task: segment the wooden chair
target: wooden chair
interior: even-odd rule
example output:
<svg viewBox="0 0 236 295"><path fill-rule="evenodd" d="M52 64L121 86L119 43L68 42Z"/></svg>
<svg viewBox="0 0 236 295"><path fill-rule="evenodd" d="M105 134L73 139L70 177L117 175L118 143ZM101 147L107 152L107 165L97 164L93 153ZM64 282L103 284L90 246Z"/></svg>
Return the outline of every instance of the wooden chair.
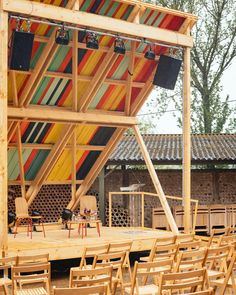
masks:
<svg viewBox="0 0 236 295"><path fill-rule="evenodd" d="M51 276L50 269L50 263L41 264L14 266L12 268L12 277L13 295L30 295L35 294L46 295L50 295Z"/></svg>
<svg viewBox="0 0 236 295"><path fill-rule="evenodd" d="M174 252L174 248L176 252L176 240L177 236L173 235L172 236L164 237L158 237L154 242L151 250L149 254L149 256L142 257L141 256L140 261L146 262L150 262L156 259L155 256L156 256L155 253L158 253L158 249L159 249L159 253L162 252L170 251L173 245L173 250ZM164 248L165 249L161 250L162 246L170 246L169 250L164 247Z"/></svg>
<svg viewBox="0 0 236 295"><path fill-rule="evenodd" d="M29 236L29 233L32 240L33 224L33 219L38 221L38 223L42 225L42 229L44 237L45 237L45 233L43 221L42 222L43 217L41 216L30 216L28 210L28 205L26 199L22 197L17 197L15 200L16 216L16 220L14 238L15 238L17 233L17 229L20 224L22 220L26 219L27 221L27 236Z"/></svg>
<svg viewBox="0 0 236 295"><path fill-rule="evenodd" d="M214 293L212 288L208 288L210 289L202 291L192 293L184 294L187 295L213 295Z"/></svg>
<svg viewBox="0 0 236 295"><path fill-rule="evenodd" d="M227 226L227 213L226 206L224 205L218 204L214 204L216 205L210 205L209 208L210 227L210 233L212 233L212 231L214 228L215 227L221 227L226 228Z"/></svg>
<svg viewBox="0 0 236 295"><path fill-rule="evenodd" d="M163 207L152 208L152 228L157 229L171 230L167 219Z"/></svg>
<svg viewBox="0 0 236 295"><path fill-rule="evenodd" d="M111 243L109 244L108 253L122 252L125 251L126 253L123 265L123 270L127 269L129 274L129 281L131 281L132 275L131 269L129 256L132 245L132 241L122 241L118 243Z"/></svg>
<svg viewBox="0 0 236 295"><path fill-rule="evenodd" d="M195 234L193 233L189 234L181 234L177 235L176 239L176 243L178 243L191 242L195 240Z"/></svg>
<svg viewBox="0 0 236 295"><path fill-rule="evenodd" d="M87 269L71 268L70 271L69 286L70 288L74 288L90 286L94 286L99 285L99 286L103 285L108 286L109 292L110 292L112 284L112 265L104 267L93 269Z"/></svg>
<svg viewBox="0 0 236 295"><path fill-rule="evenodd" d="M236 285L235 276L234 272L236 267L236 253L234 253L232 257L230 259L227 264L228 267L226 272L222 273L222 275L217 277L216 279L210 281L211 285L219 289L219 292L217 294L221 295L226 294L226 289L229 288L233 291L233 294L236 294Z"/></svg>
<svg viewBox="0 0 236 295"><path fill-rule="evenodd" d="M101 245L86 247L84 248L81 259L79 268L91 268L91 264L89 267L87 264L86 260L87 258L91 258L94 259L95 255L98 254L103 254L108 253L109 245L110 244L101 244Z"/></svg>
<svg viewBox="0 0 236 295"><path fill-rule="evenodd" d="M176 257L177 253L177 244L170 244L168 245L155 245L155 247L153 247L148 258L148 262L163 260L167 259L171 259L174 261ZM142 261L146 261L144 259L147 257L143 257L139 259Z"/></svg>
<svg viewBox="0 0 236 295"><path fill-rule="evenodd" d="M227 272L227 262L232 252L232 248L229 244L225 246L220 246L212 248L208 248L206 254L204 265L207 269L209 279L211 280L223 275L223 274Z"/></svg>
<svg viewBox="0 0 236 295"><path fill-rule="evenodd" d="M185 272L169 273L161 273L160 275L159 284L158 295L165 294L181 294L192 293L196 294L197 291L205 291L210 289L206 269L202 269Z"/></svg>
<svg viewBox="0 0 236 295"><path fill-rule="evenodd" d="M91 195L84 195L82 196L81 196L79 201L80 207L80 214L81 216L85 216L86 215L84 211L86 209L92 210L90 211L93 212L97 212L97 201L95 196Z"/></svg>
<svg viewBox="0 0 236 295"><path fill-rule="evenodd" d="M226 236L230 234L230 228L228 227L224 228L214 229L211 231L211 234L210 238L208 242L208 247L211 247L213 244L218 245L219 243L219 238L222 236Z"/></svg>
<svg viewBox="0 0 236 295"><path fill-rule="evenodd" d="M168 259L166 260L160 260L152 262L147 262L141 263L136 261L134 267L132 279L131 287L129 287L125 288L125 294L157 294L159 289L158 284L158 280L159 276L163 273L169 273L171 270L173 265L173 261L172 259ZM148 279L152 280L154 282L149 282Z"/></svg>
<svg viewBox="0 0 236 295"><path fill-rule="evenodd" d="M200 240L195 240L197 241L183 242L177 243L177 254L180 251L188 251L200 249L200 248L202 244Z"/></svg>
<svg viewBox="0 0 236 295"><path fill-rule="evenodd" d="M0 268L1 272L0 283L0 290L3 289L1 290L5 293L3 294L8 294L8 287L12 285L12 281L9 275L9 271L13 265L14 266L16 263L16 256L11 256L13 257L6 257L0 258Z"/></svg>
<svg viewBox="0 0 236 295"><path fill-rule="evenodd" d="M53 294L56 295L88 295L92 294L96 295L100 294L104 295L108 295L110 294L108 286L104 285L96 285L98 286L94 286L75 288L53 288Z"/></svg>
<svg viewBox="0 0 236 295"><path fill-rule="evenodd" d="M180 251L178 254L177 261L175 267L174 272L180 272L200 269L203 268L205 261L206 253L207 249L199 249L201 250L184 251Z"/></svg>
<svg viewBox="0 0 236 295"><path fill-rule="evenodd" d="M217 242L217 243L219 246L228 245L232 245L235 249L236 245L236 235L234 234L235 235L230 235L226 236L224 235L220 236Z"/></svg>
<svg viewBox="0 0 236 295"><path fill-rule="evenodd" d="M111 266L113 267L112 286L112 293L115 294L118 285L121 289L121 293L123 294L124 285L123 274L123 266L125 261L126 253L125 251L121 252L116 252L112 253L100 254L95 255L93 263L93 268Z"/></svg>

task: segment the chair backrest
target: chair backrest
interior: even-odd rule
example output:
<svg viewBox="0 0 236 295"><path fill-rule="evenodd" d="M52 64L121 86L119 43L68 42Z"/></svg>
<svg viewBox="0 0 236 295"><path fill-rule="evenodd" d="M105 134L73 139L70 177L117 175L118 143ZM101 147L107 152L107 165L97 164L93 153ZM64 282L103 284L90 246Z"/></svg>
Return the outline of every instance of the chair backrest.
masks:
<svg viewBox="0 0 236 295"><path fill-rule="evenodd" d="M235 292L235 284L236 284L235 280L235 276L234 272L236 261L236 253L234 253L228 262L227 267L227 271L225 272L225 276L223 282L219 291L219 295L223 295L228 293L225 292L228 285L229 280L231 279L232 282L231 283L234 290L232 291Z"/></svg>
<svg viewBox="0 0 236 295"><path fill-rule="evenodd" d="M163 294L163 291L168 291L171 295L174 290L179 292L180 291L181 292L177 294L182 294L181 291L185 290L185 293L199 291L201 291L209 289L209 285L207 273L206 269L202 269L185 272L163 273L161 273L159 281L159 290L158 295Z"/></svg>
<svg viewBox="0 0 236 295"><path fill-rule="evenodd" d="M208 269L220 271L227 271L227 262L228 258L231 254L232 250L232 246L228 245L224 245L226 246L220 246L212 248L208 248L207 250L204 264Z"/></svg>
<svg viewBox="0 0 236 295"><path fill-rule="evenodd" d="M16 265L31 265L41 263L47 263L49 260L49 255L48 253L44 253L44 254L33 255L31 256L29 255L25 256L18 255L16 261Z"/></svg>
<svg viewBox="0 0 236 295"><path fill-rule="evenodd" d="M194 241L195 235L196 234L193 233L189 234L183 234L177 235L176 242L179 243L186 242L190 242Z"/></svg>
<svg viewBox="0 0 236 295"><path fill-rule="evenodd" d="M99 285L103 284L108 285L110 289L111 288L112 276L112 266L110 265L105 267L93 269L87 269L71 268L70 271L69 286L70 288L86 286Z"/></svg>
<svg viewBox="0 0 236 295"><path fill-rule="evenodd" d="M53 294L56 295L79 295L77 294L83 295L102 294L106 295L110 294L108 286L104 285L96 285L98 286L94 286L75 288L53 288Z"/></svg>
<svg viewBox="0 0 236 295"><path fill-rule="evenodd" d="M79 200L80 206L80 214L83 215L84 215L84 209L89 209L93 211L97 211L97 204L96 197L91 195L84 195L80 197L80 202Z"/></svg>
<svg viewBox="0 0 236 295"><path fill-rule="evenodd" d="M187 295L213 295L214 293L212 288L208 288L210 289L202 291L192 293L184 294Z"/></svg>
<svg viewBox="0 0 236 295"><path fill-rule="evenodd" d="M16 217L22 217L20 216L24 217L28 215L28 205L26 199L22 197L18 197L16 198L15 199L15 203Z"/></svg>
<svg viewBox="0 0 236 295"><path fill-rule="evenodd" d="M131 285L131 290L130 294L134 294L134 289L138 290L138 288L142 286L144 284L145 286L148 278L153 280L156 281L156 280L161 273L170 273L173 265L173 260L171 259L163 260L165 259L151 262L138 262L136 261L134 265L133 273Z"/></svg>
<svg viewBox="0 0 236 295"><path fill-rule="evenodd" d="M154 245L159 246L166 245L175 244L176 242L177 236L175 235L169 235L171 236L161 237L157 237L155 241Z"/></svg>
<svg viewBox="0 0 236 295"><path fill-rule="evenodd" d="M177 251L188 251L195 250L200 248L202 243L200 240L194 240L196 241L183 242L176 244L178 245L177 247Z"/></svg>
<svg viewBox="0 0 236 295"><path fill-rule="evenodd" d="M27 281L27 285L26 287L28 292L30 292L28 284L30 284L32 289L40 287L39 286L39 284L43 285L47 294L49 295L50 294L51 274L50 268L50 264L49 262L44 264L43 263L30 265L14 266L12 268L12 276L13 294L16 295L18 288L21 288L21 290ZM33 284L37 284L38 285L33 286ZM33 292L32 290L32 294L34 294Z"/></svg>
<svg viewBox="0 0 236 295"><path fill-rule="evenodd" d="M161 245L156 244L151 250L149 257L149 262L154 261L166 259L171 259L175 260L177 252L177 244L173 244Z"/></svg>
<svg viewBox="0 0 236 295"><path fill-rule="evenodd" d="M182 251L181 250L178 254L176 265L175 268L175 272L184 271L194 270L203 268L205 261L205 260L207 249L199 249L201 250Z"/></svg>
<svg viewBox="0 0 236 295"><path fill-rule="evenodd" d="M230 233L230 228L228 227L224 228L213 229L211 232L211 235L208 242L208 247L210 247L213 243L218 244L219 242L219 238L222 236L228 236Z"/></svg>
<svg viewBox="0 0 236 295"><path fill-rule="evenodd" d="M1 272L3 276L4 277L8 277L8 272L10 268L11 270L11 267L16 265L16 261L17 257L15 256L11 256L13 257L6 257L0 258L0 270L2 270L2 272ZM0 277L2 277L1 275Z"/></svg>
<svg viewBox="0 0 236 295"><path fill-rule="evenodd" d="M230 245L230 244L235 247L236 245L236 235L234 234L232 235L223 235L219 237L217 244L220 246L226 245Z"/></svg>
<svg viewBox="0 0 236 295"><path fill-rule="evenodd" d="M86 258L94 258L96 254L102 254L107 253L109 248L109 244L101 244L101 245L86 247L84 248L81 259L80 264L80 268L86 267Z"/></svg>
<svg viewBox="0 0 236 295"><path fill-rule="evenodd" d="M123 241L121 242L115 243L111 243L109 244L108 253L119 252L124 252L122 251L130 252L132 245L132 241Z"/></svg>
<svg viewBox="0 0 236 295"><path fill-rule="evenodd" d="M118 252L103 254L99 254L95 255L93 263L93 268L98 267L103 267L111 265L113 266L113 269L120 267L121 269L123 266L124 261L126 254L126 252L124 251L122 252Z"/></svg>

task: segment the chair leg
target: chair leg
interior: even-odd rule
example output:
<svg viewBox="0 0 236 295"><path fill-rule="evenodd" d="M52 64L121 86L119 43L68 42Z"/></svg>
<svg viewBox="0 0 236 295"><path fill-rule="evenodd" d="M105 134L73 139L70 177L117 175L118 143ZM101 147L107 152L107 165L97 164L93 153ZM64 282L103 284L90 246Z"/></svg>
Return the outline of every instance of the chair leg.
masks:
<svg viewBox="0 0 236 295"><path fill-rule="evenodd" d="M30 238L32 239L33 225L32 218L28 218L29 229L30 233Z"/></svg>
<svg viewBox="0 0 236 295"><path fill-rule="evenodd" d="M44 224L42 220L38 221L41 223L43 232L44 238L46 237L45 232Z"/></svg>
<svg viewBox="0 0 236 295"><path fill-rule="evenodd" d="M100 227L99 222L96 222L97 232L100 238Z"/></svg>
<svg viewBox="0 0 236 295"><path fill-rule="evenodd" d="M20 224L20 218L17 218L16 221L15 226L14 239L16 236L18 227Z"/></svg>

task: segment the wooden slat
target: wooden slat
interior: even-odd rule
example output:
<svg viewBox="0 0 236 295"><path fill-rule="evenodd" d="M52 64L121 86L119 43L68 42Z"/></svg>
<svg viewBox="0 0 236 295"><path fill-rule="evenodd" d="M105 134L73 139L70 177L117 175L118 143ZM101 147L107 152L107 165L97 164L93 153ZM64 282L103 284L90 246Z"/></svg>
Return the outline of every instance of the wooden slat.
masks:
<svg viewBox="0 0 236 295"><path fill-rule="evenodd" d="M90 123L100 125L100 124L105 125L130 126L137 123L137 119L135 117L123 116L119 116L115 115L98 114L97 113L95 117L94 114L92 114L79 112L67 111L54 108L50 108L39 106L41 107L34 107L33 106L26 108L22 108L8 107L8 118L11 120L15 120L19 119L25 120L26 118L30 121L52 122L65 123Z"/></svg>
<svg viewBox="0 0 236 295"><path fill-rule="evenodd" d="M36 176L33 182L29 188L26 194L26 199L28 200L28 204L30 205L39 191L44 182L47 178L64 149L65 145L66 146L67 142L74 130L74 125L65 125L56 143L41 167Z"/></svg>
<svg viewBox="0 0 236 295"><path fill-rule="evenodd" d="M41 143L43 144L26 143L22 143L22 147L25 149L35 149L46 150L50 150L52 149L54 145L52 144L47 144ZM94 151L102 151L105 147L105 146L87 145L78 145L77 143L76 148L77 150ZM11 143L8 145L8 149L15 149L17 148L17 144L15 143ZM73 145L67 144L65 148L66 149L71 149Z"/></svg>
<svg viewBox="0 0 236 295"><path fill-rule="evenodd" d="M17 145L18 159L20 175L21 193L22 197L26 198L24 197L26 196L25 183L24 167L23 160L22 151L21 134L20 123L18 123L17 126L17 133L16 131L17 137Z"/></svg>
<svg viewBox="0 0 236 295"><path fill-rule="evenodd" d="M133 23L122 20L80 11L72 11L68 9L60 7L56 8L47 4L22 0L15 1L13 0L3 0L3 7L5 11L50 19L61 22L65 22L77 25L77 26L93 28L97 30L103 30L113 32L116 34L123 34L142 39L144 38L173 45L177 45L187 47L193 47L193 37L160 28L151 27L146 25Z"/></svg>
<svg viewBox="0 0 236 295"><path fill-rule="evenodd" d="M136 139L138 143L144 159L148 170L152 180L154 186L159 197L161 203L166 215L166 217L168 221L172 231L174 234L178 234L178 229L174 219L167 201L163 190L160 183L149 155L146 147L139 130L137 126L134 126L133 128L135 135Z"/></svg>
<svg viewBox="0 0 236 295"><path fill-rule="evenodd" d="M0 211L0 243L1 251L4 252L7 250L8 242L8 235L7 212L8 212L7 207L8 198L7 187L7 169L8 165L7 160L7 110L8 88L8 76L7 72L8 64L8 14L2 11L2 2L0 2L0 34L1 38L0 43L0 142L1 140L0 149Z"/></svg>

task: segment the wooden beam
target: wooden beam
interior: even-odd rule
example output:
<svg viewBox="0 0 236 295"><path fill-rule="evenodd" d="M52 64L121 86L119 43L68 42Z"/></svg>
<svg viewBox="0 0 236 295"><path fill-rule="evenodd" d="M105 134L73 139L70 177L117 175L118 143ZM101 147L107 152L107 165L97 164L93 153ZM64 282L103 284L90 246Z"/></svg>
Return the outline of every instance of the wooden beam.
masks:
<svg viewBox="0 0 236 295"><path fill-rule="evenodd" d="M8 243L8 229L7 216L8 209L7 204L8 200L7 173L7 169L8 165L7 160L7 110L8 88L8 76L7 72L8 64L8 14L2 10L2 2L0 2L0 34L1 38L0 45L0 142L1 140L0 149L0 211L0 245L2 253L4 253L7 251Z"/></svg>
<svg viewBox="0 0 236 295"><path fill-rule="evenodd" d="M172 45L176 45L186 47L193 47L193 38L180 33L160 28L157 28L142 24L133 23L122 20L80 11L74 11L60 7L54 7L51 5L37 2L22 0L14 1L16 0L2 0L3 4L3 9L8 12L10 12L48 19L56 21L69 23L84 28L88 27L97 30L102 30L112 32L116 34L122 34L142 39L144 38L155 41L166 43Z"/></svg>
<svg viewBox="0 0 236 295"><path fill-rule="evenodd" d="M79 103L79 110L85 112L88 108L90 104L100 88L111 68L114 64L116 60L118 55L114 52L113 47L111 47L100 65L86 90Z"/></svg>
<svg viewBox="0 0 236 295"><path fill-rule="evenodd" d="M8 130L8 142L9 144L12 138L16 132L17 128L17 122L12 121L9 125Z"/></svg>
<svg viewBox="0 0 236 295"><path fill-rule="evenodd" d="M73 33L73 43L72 62L72 86L73 84L72 93L72 110L76 112L78 108L78 98L77 100L78 92L78 53L77 45L78 39L78 33L79 32L75 31Z"/></svg>
<svg viewBox="0 0 236 295"><path fill-rule="evenodd" d="M190 85L190 48L186 48L184 51L184 66L183 89L183 173L182 184L184 212L184 228L186 233L191 232L191 201L190 203L191 195L191 139L190 116L190 92L191 94Z"/></svg>
<svg viewBox="0 0 236 295"><path fill-rule="evenodd" d="M60 136L57 141L53 147L53 148L45 160L43 164L39 170L33 182L29 188L26 194L26 198L28 201L29 206L33 201L42 186L47 178L64 149L65 145L66 146L67 142L74 130L74 125L66 125L63 129Z"/></svg>
<svg viewBox="0 0 236 295"><path fill-rule="evenodd" d="M72 164L71 171L71 177L72 181L71 186L71 202L75 202L76 198L76 172L77 174L76 167L76 163L77 165L76 158L76 145L77 137L76 139L77 134L76 131L76 127L75 129L72 136L72 144L71 149L72 161L71 166Z"/></svg>
<svg viewBox="0 0 236 295"><path fill-rule="evenodd" d="M44 185L59 185L68 184L72 184L72 181L70 180L45 180L43 184ZM9 180L8 183L8 185L18 185L18 187L21 183L20 180ZM34 182L32 181L25 181L25 185L29 185L29 186ZM82 184L83 180L78 180L77 179L76 184Z"/></svg>
<svg viewBox="0 0 236 295"><path fill-rule="evenodd" d="M37 121L42 121L62 123L90 123L100 125L100 124L104 125L131 126L137 123L137 119L135 117L119 116L115 115L96 114L96 116L93 114L77 112L61 110L54 109L52 110L42 107L31 107L26 108L22 108L8 107L8 118L11 120L16 120L20 119L32 121L36 120Z"/></svg>
<svg viewBox="0 0 236 295"><path fill-rule="evenodd" d="M43 144L26 143L22 143L22 148L25 149L35 149L46 150L50 150L52 149L54 145L52 144L47 144L41 143ZM76 146L76 150L93 151L102 151L105 147L105 146L87 145L81 145L77 144ZM8 149L15 149L17 148L17 144L15 143L11 143L8 145ZM65 149L71 149L72 147L72 145L68 144L65 147Z"/></svg>
<svg viewBox="0 0 236 295"><path fill-rule="evenodd" d="M160 183L150 157L148 153L147 149L137 126L133 126L134 133L139 146L141 151L151 178L154 186L159 197L162 206L165 212L166 217L173 233L178 235L178 229L172 214L163 190Z"/></svg>
<svg viewBox="0 0 236 295"><path fill-rule="evenodd" d="M21 192L22 197L24 197L25 199L26 194L25 185L25 181L24 166L22 152L21 134L20 124L18 121L17 128L17 133L16 131L17 137L17 144L18 160L20 176Z"/></svg>
<svg viewBox="0 0 236 295"><path fill-rule="evenodd" d="M77 206L79 201L80 196L85 194L88 190L105 164L107 161L111 152L115 147L117 145L123 134L126 129L124 128L117 128L117 129L111 137L105 148L101 153L92 168L89 172L85 178L83 182L78 189L76 193L76 202L74 203L69 203L68 208L75 209L76 209Z"/></svg>
<svg viewBox="0 0 236 295"><path fill-rule="evenodd" d="M133 82L133 77L134 67L135 57L134 53L136 49L136 43L137 42L133 41L131 43L131 51L132 53L129 58L130 58L129 62L128 71L128 76L126 88L126 92L125 107L125 113L126 115L130 115L131 102L131 98Z"/></svg>

